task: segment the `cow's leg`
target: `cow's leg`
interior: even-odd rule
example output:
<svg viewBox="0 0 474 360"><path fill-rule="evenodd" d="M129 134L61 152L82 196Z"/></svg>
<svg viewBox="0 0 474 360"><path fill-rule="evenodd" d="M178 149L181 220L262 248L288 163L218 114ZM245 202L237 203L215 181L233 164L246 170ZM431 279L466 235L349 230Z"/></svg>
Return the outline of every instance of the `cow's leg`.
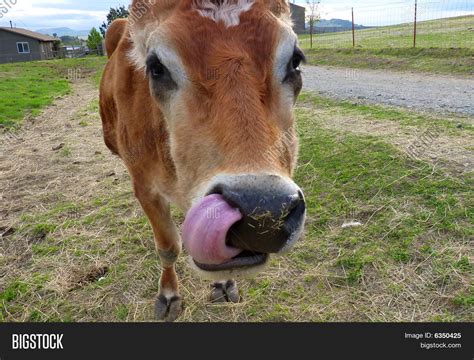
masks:
<svg viewBox="0 0 474 360"><path fill-rule="evenodd" d="M155 304L155 313L158 320L173 321L178 317L182 310L182 298L179 296L177 275L175 269L175 264L181 249L181 241L175 225L171 217L169 203L162 197L145 190L135 187L135 193L152 226L157 251L161 261L162 271L160 281L160 291Z"/></svg>
<svg viewBox="0 0 474 360"><path fill-rule="evenodd" d="M214 282L211 286L211 294L210 298L211 302L217 303L222 302L228 302L237 303L240 301L240 297L236 281L234 280L228 280L226 281L220 281Z"/></svg>

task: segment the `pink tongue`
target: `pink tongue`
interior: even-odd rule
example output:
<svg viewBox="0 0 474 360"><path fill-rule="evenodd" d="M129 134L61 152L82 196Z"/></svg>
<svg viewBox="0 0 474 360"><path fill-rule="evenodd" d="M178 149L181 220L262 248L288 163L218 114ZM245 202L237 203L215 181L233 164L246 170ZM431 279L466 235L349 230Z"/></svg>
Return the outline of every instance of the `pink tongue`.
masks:
<svg viewBox="0 0 474 360"><path fill-rule="evenodd" d="M233 224L240 220L242 216L238 209L232 208L224 199L221 195L215 194L205 197L189 210L184 221L182 231L183 243L186 250L191 257L199 263L206 264L221 264L231 259L243 251L242 250L225 245L226 235Z"/></svg>

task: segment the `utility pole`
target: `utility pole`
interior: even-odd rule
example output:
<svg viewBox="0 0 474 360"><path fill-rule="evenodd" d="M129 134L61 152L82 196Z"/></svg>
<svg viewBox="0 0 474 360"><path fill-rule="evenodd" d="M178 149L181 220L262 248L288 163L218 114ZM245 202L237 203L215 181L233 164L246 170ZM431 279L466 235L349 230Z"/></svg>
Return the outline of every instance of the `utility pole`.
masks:
<svg viewBox="0 0 474 360"><path fill-rule="evenodd" d="M414 32L413 41L413 45L414 49L416 47L416 43L417 27L417 0L415 0L415 6L414 23Z"/></svg>
<svg viewBox="0 0 474 360"><path fill-rule="evenodd" d="M353 47L355 47L355 29L354 14L354 10L352 6L352 33Z"/></svg>

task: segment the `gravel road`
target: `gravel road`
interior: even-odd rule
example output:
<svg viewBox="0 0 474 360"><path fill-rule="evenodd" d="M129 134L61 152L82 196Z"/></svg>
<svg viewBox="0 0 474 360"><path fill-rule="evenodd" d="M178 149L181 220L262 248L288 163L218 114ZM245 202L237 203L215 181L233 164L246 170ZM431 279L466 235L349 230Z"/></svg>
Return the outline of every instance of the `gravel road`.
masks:
<svg viewBox="0 0 474 360"><path fill-rule="evenodd" d="M373 70L326 67L303 66L304 89L320 93L323 96L339 99L398 106L404 107L419 111L442 112L453 112L468 115L474 115L474 77L467 78L438 75L433 75Z"/></svg>

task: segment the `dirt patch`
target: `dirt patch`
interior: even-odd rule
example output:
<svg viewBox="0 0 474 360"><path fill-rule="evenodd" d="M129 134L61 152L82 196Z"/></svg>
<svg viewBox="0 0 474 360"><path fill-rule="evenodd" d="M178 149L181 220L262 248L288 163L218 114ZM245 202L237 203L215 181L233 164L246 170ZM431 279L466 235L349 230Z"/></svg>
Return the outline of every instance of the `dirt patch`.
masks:
<svg viewBox="0 0 474 360"><path fill-rule="evenodd" d="M0 237L2 238L7 237L14 234L16 230L12 227L7 227L3 226L1 227L0 228Z"/></svg>
<svg viewBox="0 0 474 360"><path fill-rule="evenodd" d="M33 120L26 120L21 130L11 133L0 134L3 150L0 159L0 196L2 203L2 210L0 214L0 231L4 249L8 248L12 267L26 265L22 259L31 257L31 246L45 242L49 231L41 228L17 230L22 227L20 217L24 214L34 214L44 212L47 207L59 202L69 201L73 202L92 198L110 185L101 181L107 173L113 172L123 178L127 178L124 167L106 148L103 142L100 121L97 109L98 91L89 80L84 78L72 84L72 93L58 99ZM85 120L91 122L86 125Z"/></svg>
<svg viewBox="0 0 474 360"><path fill-rule="evenodd" d="M65 286L69 291L73 291L89 284L93 282L100 281L106 275L109 270L109 266L93 266L88 269L77 268L70 271L70 277L65 285Z"/></svg>
<svg viewBox="0 0 474 360"><path fill-rule="evenodd" d="M82 79L74 84L72 94L58 99L53 105L48 107L33 121L27 121L18 133L1 135L3 154L0 158L0 169L2 173L0 180L2 211L0 215L0 226L11 226L19 212L31 212L44 209L42 199L52 196L73 199L89 196L105 185L96 180L103 174L112 171L123 175L125 170L119 161L105 148L95 102L98 97L98 90L91 84L89 79ZM80 108L82 121L89 116L91 124L80 123L78 113Z"/></svg>

